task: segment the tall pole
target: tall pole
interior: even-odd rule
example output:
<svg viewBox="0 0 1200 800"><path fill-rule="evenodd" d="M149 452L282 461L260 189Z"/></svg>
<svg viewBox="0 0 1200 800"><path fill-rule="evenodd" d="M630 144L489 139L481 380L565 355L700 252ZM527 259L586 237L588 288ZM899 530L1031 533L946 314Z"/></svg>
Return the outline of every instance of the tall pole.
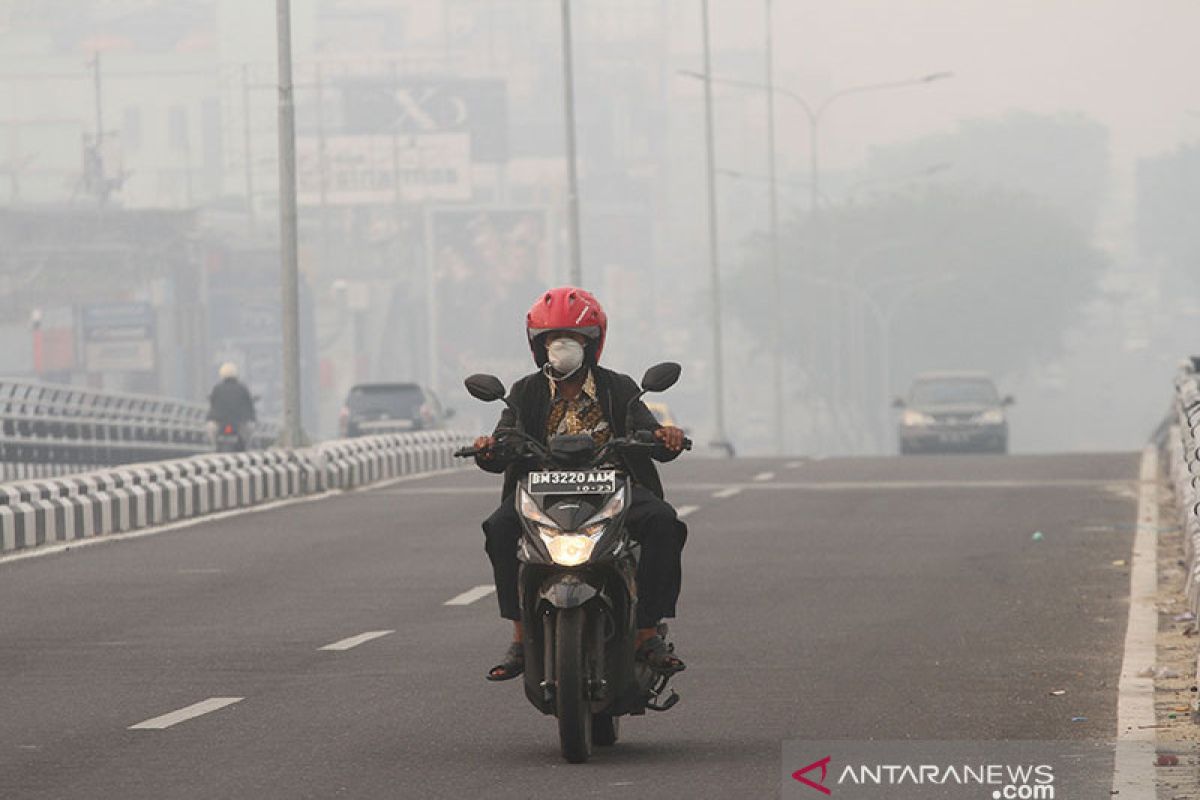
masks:
<svg viewBox="0 0 1200 800"><path fill-rule="evenodd" d="M714 446L725 450L728 455L733 456L732 447L726 435L724 409L724 383L721 322L721 290L719 256L718 216L717 212L711 62L708 0L701 0L702 20L705 101L706 163L710 263L711 308L713 339L713 401L715 421Z"/></svg>
<svg viewBox="0 0 1200 800"><path fill-rule="evenodd" d="M249 64L242 64L241 69L242 108L243 118L243 141L245 173L244 178L246 196L248 229L251 234L255 233L256 221L254 202L254 186L252 142L252 133L250 113L251 109L249 79Z"/></svg>
<svg viewBox="0 0 1200 800"><path fill-rule="evenodd" d="M765 0L767 130L767 146L769 193L770 255L772 289L770 303L774 407L774 434L777 455L786 451L784 423L784 399L782 369L782 341L780 319L781 296L780 255L775 139L774 87L773 74L773 29L772 0Z"/></svg>
<svg viewBox="0 0 1200 800"><path fill-rule="evenodd" d="M278 51L278 105L279 195L281 250L281 272L283 339L283 366L284 414L282 440L283 446L299 446L305 443L300 417L298 289L298 252L295 146L294 91L292 75L290 0L276 0Z"/></svg>
<svg viewBox="0 0 1200 800"><path fill-rule="evenodd" d="M96 129L92 164L97 195L99 205L105 205L109 193L103 158L103 147L104 133L102 109L101 56L98 49L93 56L93 73Z"/></svg>
<svg viewBox="0 0 1200 800"><path fill-rule="evenodd" d="M570 15L570 0L561 0L561 7L565 127L566 137L566 155L568 174L568 214L570 261L569 283L576 286L582 286L582 274L580 236L579 197L577 164L573 76L573 54Z"/></svg>

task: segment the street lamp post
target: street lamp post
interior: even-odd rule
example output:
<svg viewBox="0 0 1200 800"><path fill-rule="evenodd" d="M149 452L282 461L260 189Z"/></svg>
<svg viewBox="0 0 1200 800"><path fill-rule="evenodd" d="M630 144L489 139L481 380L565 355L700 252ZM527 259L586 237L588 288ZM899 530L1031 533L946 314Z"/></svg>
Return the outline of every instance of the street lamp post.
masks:
<svg viewBox="0 0 1200 800"><path fill-rule="evenodd" d="M291 45L290 0L276 0L276 21L278 45L278 77L279 203L281 246L281 279L283 335L283 394L284 418L281 444L296 447L304 444L300 415L298 293L298 255L294 110Z"/></svg>
<svg viewBox="0 0 1200 800"><path fill-rule="evenodd" d="M708 0L701 0L705 104L706 166L711 295L711 308L713 339L713 399L715 428L713 446L722 449L732 457L733 451L726 433L724 410L724 386L722 340L721 283L720 279L718 222L716 192L715 155L712 96L711 61Z"/></svg>
<svg viewBox="0 0 1200 800"><path fill-rule="evenodd" d="M561 0L565 130L568 179L568 190L567 205L570 258L569 282L575 286L582 286L579 204L579 191L578 186L573 77L573 57L570 12L570 0Z"/></svg>
<svg viewBox="0 0 1200 800"><path fill-rule="evenodd" d="M782 368L782 343L780 306L781 302L780 259L774 108L772 0L765 0L765 59L767 115L767 152L769 193L769 223L770 257L772 290L770 297L774 427L776 453L782 455L786 450L784 419L784 398Z"/></svg>

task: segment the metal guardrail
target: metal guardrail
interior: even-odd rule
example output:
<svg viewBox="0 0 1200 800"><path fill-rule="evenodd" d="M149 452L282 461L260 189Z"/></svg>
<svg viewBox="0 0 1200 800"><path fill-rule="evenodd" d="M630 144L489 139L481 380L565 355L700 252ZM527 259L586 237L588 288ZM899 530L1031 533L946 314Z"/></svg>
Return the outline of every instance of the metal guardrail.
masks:
<svg viewBox="0 0 1200 800"><path fill-rule="evenodd" d="M1196 372L1194 362L1181 370L1175 381L1175 399L1172 432L1165 441L1169 467L1184 537L1186 567L1188 571L1186 593L1188 609L1194 614L1200 615L1200 564L1197 560L1200 555L1200 461L1200 375Z"/></svg>
<svg viewBox="0 0 1200 800"><path fill-rule="evenodd" d="M46 477L123 464L178 458L213 451L206 429L207 405L175 399L102 391L76 386L47 384L20 380L0 379L0 480ZM267 447L277 436L277 423L259 423L253 446Z"/></svg>

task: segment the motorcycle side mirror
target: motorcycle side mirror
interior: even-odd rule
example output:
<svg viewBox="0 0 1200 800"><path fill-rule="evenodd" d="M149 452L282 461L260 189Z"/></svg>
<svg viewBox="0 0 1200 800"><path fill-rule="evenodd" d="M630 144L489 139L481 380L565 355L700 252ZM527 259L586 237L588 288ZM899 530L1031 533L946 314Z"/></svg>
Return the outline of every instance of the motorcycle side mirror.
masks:
<svg viewBox="0 0 1200 800"><path fill-rule="evenodd" d="M662 392L673 386L678 380L681 374L681 365L674 362L663 362L647 369L641 382L641 388L646 392Z"/></svg>
<svg viewBox="0 0 1200 800"><path fill-rule="evenodd" d="M502 382L496 376L485 374L474 374L465 379L464 384L469 394L478 399L485 402L492 402L504 399L506 390Z"/></svg>

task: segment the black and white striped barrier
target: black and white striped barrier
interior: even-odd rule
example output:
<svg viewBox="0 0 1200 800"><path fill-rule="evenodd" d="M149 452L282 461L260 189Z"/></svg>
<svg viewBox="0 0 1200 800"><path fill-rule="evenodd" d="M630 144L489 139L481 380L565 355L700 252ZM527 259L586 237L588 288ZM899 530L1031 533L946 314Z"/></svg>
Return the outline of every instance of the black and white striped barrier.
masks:
<svg viewBox="0 0 1200 800"><path fill-rule="evenodd" d="M468 435L447 431L431 431L341 440L302 449L281 449L201 456L108 469L64 477L0 484L0 553L135 530L292 497L363 486L393 478L453 467L452 451L471 442Z"/></svg>

